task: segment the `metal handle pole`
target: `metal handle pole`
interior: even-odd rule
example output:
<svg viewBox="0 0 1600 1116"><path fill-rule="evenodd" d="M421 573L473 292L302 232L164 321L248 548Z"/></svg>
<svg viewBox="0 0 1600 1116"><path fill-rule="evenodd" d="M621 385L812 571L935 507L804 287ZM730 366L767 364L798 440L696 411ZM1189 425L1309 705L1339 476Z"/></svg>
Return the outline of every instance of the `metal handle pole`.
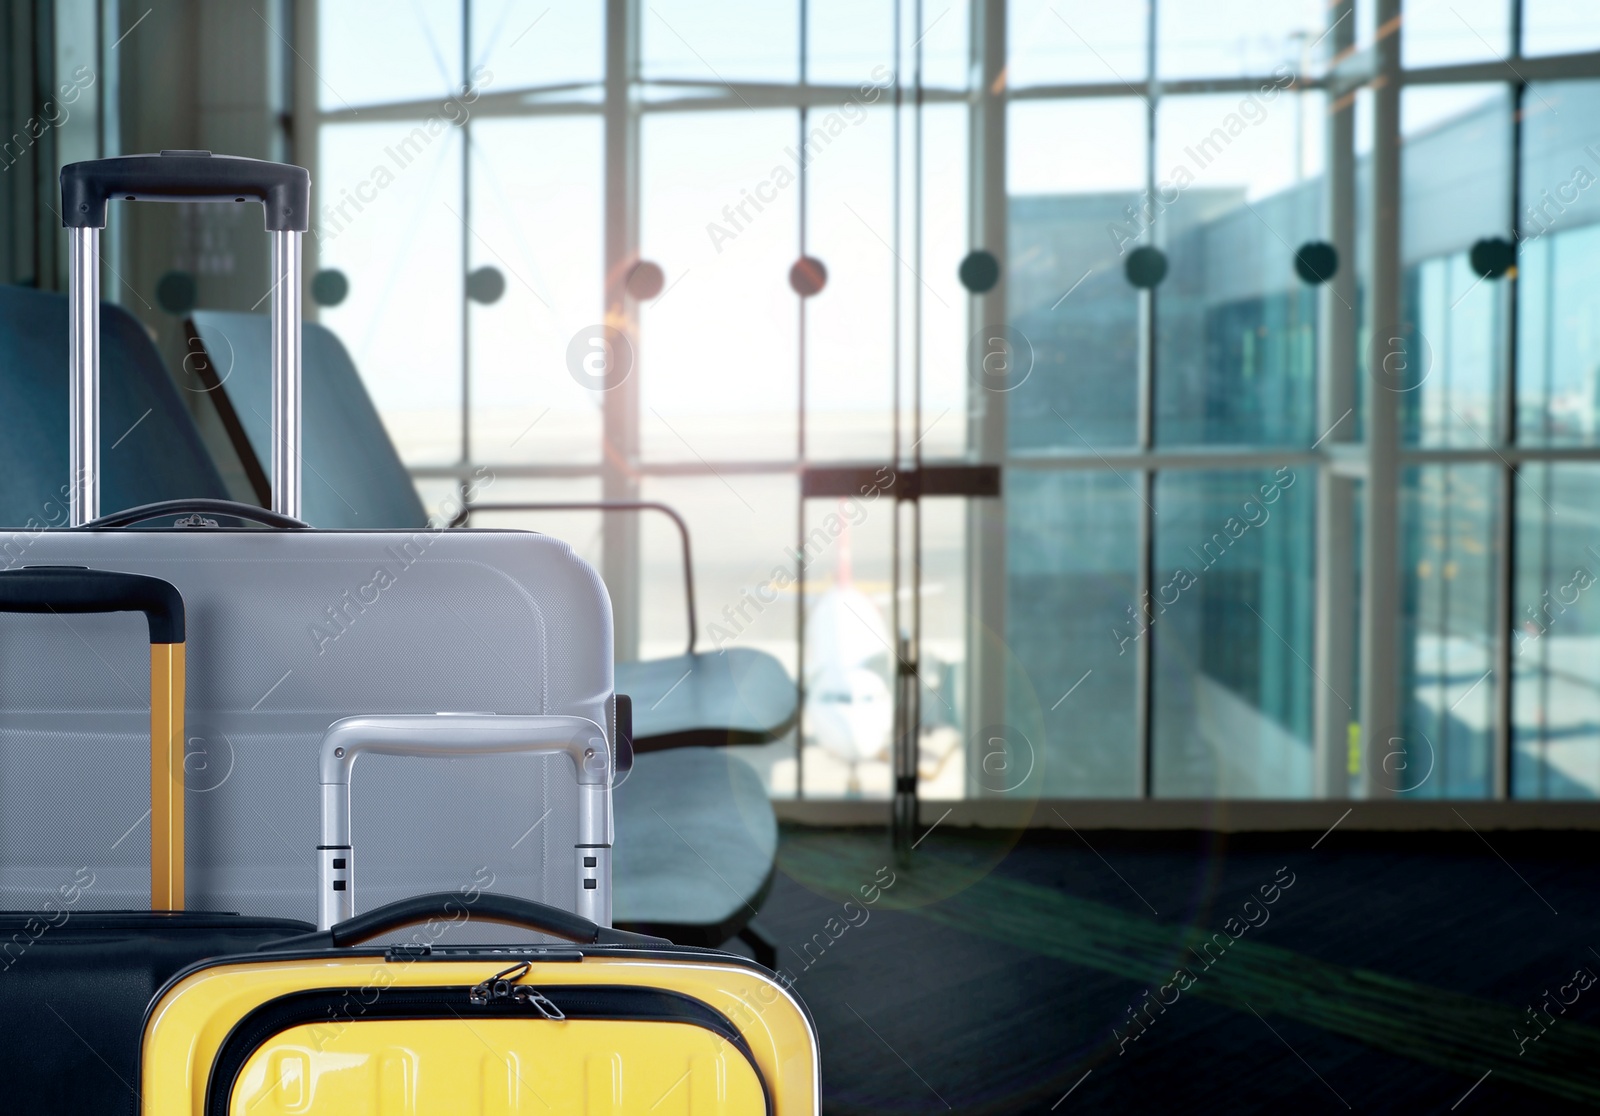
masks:
<svg viewBox="0 0 1600 1116"><path fill-rule="evenodd" d="M272 511L298 519L301 515L301 281L301 232L291 230L273 232L271 318L272 405Z"/></svg>
<svg viewBox="0 0 1600 1116"><path fill-rule="evenodd" d="M69 509L71 526L79 526L99 517L100 432L99 389L100 358L99 267L99 229L94 227L70 228L69 277L69 379L70 464Z"/></svg>

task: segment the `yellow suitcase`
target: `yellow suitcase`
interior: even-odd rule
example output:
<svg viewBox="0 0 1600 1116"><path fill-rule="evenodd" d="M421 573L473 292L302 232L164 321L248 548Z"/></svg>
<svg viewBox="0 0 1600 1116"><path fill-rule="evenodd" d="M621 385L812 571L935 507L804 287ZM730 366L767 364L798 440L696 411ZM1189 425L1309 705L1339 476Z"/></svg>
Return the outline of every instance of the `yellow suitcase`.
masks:
<svg viewBox="0 0 1600 1116"><path fill-rule="evenodd" d="M741 957L606 928L558 908L470 888L392 903L322 931L262 947L264 952L210 959L177 974L151 1004L143 1036L140 1089L143 1116L494 1116L537 1113L789 1115L820 1112L818 1051L812 1021L798 997L769 971ZM500 946L450 945L451 930L470 920L509 923L568 940L573 944ZM361 945L409 926L417 926L405 945Z"/></svg>

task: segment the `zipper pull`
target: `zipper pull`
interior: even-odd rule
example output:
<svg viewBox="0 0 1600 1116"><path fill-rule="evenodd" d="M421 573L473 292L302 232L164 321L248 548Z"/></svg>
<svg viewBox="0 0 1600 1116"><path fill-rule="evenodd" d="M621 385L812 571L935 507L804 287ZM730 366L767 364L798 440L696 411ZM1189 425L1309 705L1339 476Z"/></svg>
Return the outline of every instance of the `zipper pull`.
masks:
<svg viewBox="0 0 1600 1116"><path fill-rule="evenodd" d="M469 1002L476 1006L482 1006L498 1000L512 998L512 986L528 972L531 966L529 962L524 961L513 965L495 974L472 988L469 993Z"/></svg>
<svg viewBox="0 0 1600 1116"><path fill-rule="evenodd" d="M567 1018L562 1011L542 993L535 988L517 988L518 995L521 1000L533 1006L546 1020L563 1021Z"/></svg>
<svg viewBox="0 0 1600 1116"><path fill-rule="evenodd" d="M523 961L508 967L470 989L469 1002L475 1006L485 1006L497 1003L521 1003L532 1007L548 1020L563 1021L566 1017L559 1007L537 989L516 984L531 970L531 962Z"/></svg>

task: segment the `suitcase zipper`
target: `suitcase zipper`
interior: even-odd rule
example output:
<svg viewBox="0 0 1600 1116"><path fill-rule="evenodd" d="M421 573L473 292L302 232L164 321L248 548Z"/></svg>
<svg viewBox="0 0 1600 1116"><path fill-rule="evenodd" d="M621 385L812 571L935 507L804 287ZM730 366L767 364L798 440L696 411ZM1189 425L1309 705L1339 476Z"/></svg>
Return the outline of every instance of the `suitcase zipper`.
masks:
<svg viewBox="0 0 1600 1116"><path fill-rule="evenodd" d="M528 963L518 963L473 986L427 986L404 989L324 988L295 993L264 1002L239 1020L218 1050L208 1078L206 1116L228 1116L237 1078L254 1052L274 1036L297 1026L320 1023L340 1027L364 1021L454 1019L466 1022L487 1017L534 1017L551 1023L584 1020L634 1021L688 1024L712 1031L742 1054L760 1082L768 1115L774 1111L770 1090L747 1042L732 1022L709 1004L681 993L660 989L610 985L560 985L541 990L515 983L529 968Z"/></svg>

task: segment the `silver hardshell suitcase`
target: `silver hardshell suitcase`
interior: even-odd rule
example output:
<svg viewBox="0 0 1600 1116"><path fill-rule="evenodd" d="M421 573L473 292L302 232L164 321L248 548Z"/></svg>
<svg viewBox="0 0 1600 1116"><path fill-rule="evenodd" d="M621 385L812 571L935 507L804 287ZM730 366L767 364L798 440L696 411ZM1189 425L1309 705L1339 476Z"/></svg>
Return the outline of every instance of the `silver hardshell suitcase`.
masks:
<svg viewBox="0 0 1600 1116"><path fill-rule="evenodd" d="M196 152L165 152L73 164L62 171L63 215L71 237L71 529L0 532L3 566L72 565L155 575L177 585L189 607L186 889L190 906L316 920L320 909L319 805L311 787L325 733L343 718L459 713L544 718L578 740L528 753L422 759L375 755L362 764L350 825L361 840L363 906L425 892L473 886L522 895L610 924L610 793L616 757L610 602L599 576L562 541L530 532L477 530L321 531L299 526L300 240L309 212L309 179L303 168ZM101 448L98 414L99 233L109 200L261 201L272 237L273 510L212 501L176 501L97 519ZM0 906L37 907L80 865L93 868L96 884L80 901L87 908L133 908L148 903L148 786L144 740L148 693L136 616L0 616ZM212 526L223 516L267 527ZM156 519L163 530L129 529Z"/></svg>

